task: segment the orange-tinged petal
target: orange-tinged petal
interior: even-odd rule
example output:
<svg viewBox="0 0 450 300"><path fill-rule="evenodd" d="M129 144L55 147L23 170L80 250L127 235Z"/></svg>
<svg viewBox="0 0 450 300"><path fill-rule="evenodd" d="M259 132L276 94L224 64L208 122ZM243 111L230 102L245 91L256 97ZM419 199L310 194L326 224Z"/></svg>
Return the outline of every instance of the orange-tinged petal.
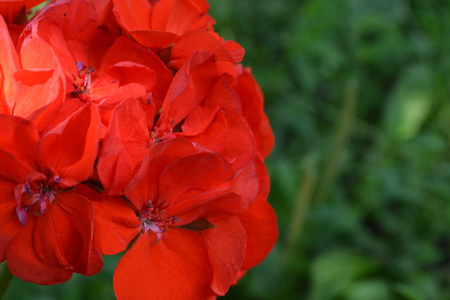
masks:
<svg viewBox="0 0 450 300"><path fill-rule="evenodd" d="M202 299L205 294L209 293L209 286L212 277L211 268L207 258L207 252L201 237L198 233L176 228L170 228L159 243L155 244L155 235L151 233L142 234L120 260L115 272L113 281L115 293L118 300L157 299L174 299L195 300Z"/></svg>
<svg viewBox="0 0 450 300"><path fill-rule="evenodd" d="M13 109L13 114L21 116L27 116L48 104L54 102L61 102L64 100L65 84L62 71L56 56L49 44L40 39L32 39L24 43L20 51L23 69L14 73L14 97L7 99Z"/></svg>
<svg viewBox="0 0 450 300"><path fill-rule="evenodd" d="M20 66L18 56L13 43L10 36L8 28L1 14L0 15L0 45L3 45L0 48L0 68L3 74L3 88L5 97L9 97L11 95L13 86L13 75L17 70Z"/></svg>
<svg viewBox="0 0 450 300"><path fill-rule="evenodd" d="M97 16L93 6L86 1L80 0L66 0L48 5L24 31L21 40L30 38L30 36L41 38L51 45L64 68L73 75L77 75L76 61L87 61L87 56L88 46L98 31ZM92 51L96 49L89 49Z"/></svg>
<svg viewBox="0 0 450 300"><path fill-rule="evenodd" d="M121 0L112 0L114 6L113 11L119 24L120 24L122 28L129 32L135 30L150 30L150 21L152 9L152 5L146 0L123 1Z"/></svg>
<svg viewBox="0 0 450 300"><path fill-rule="evenodd" d="M162 30L171 32L180 36L184 34L196 21L203 13L200 8L189 0L163 0L157 2L154 6L151 21L151 26L152 30Z"/></svg>

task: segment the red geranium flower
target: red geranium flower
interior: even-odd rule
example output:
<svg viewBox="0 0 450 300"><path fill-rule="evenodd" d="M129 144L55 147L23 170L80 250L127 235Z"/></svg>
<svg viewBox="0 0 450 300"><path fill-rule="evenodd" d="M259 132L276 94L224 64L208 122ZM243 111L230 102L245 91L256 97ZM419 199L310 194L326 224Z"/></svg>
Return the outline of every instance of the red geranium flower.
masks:
<svg viewBox="0 0 450 300"><path fill-rule="evenodd" d="M124 250L132 238L137 237L120 262L114 275L114 286L118 299L201 299L212 292L218 295L224 295L236 277L244 259L246 243L246 233L237 216L247 205L246 194L258 187L253 181L244 183L245 174L235 172L229 163L215 153L205 152L202 148L183 139L175 139L154 146L146 157L132 182L124 192L130 204L118 197L111 197L96 203L96 244L102 253L111 254Z"/></svg>
<svg viewBox="0 0 450 300"><path fill-rule="evenodd" d="M138 104L134 101L128 101L117 107L112 116L111 125L108 129L101 152L99 156L98 171L102 183L109 194L121 193L124 187L133 177L136 167L153 145L178 137L182 137L197 143L210 150L217 152L230 162L235 170L243 168L253 157L256 151L255 142L251 130L242 114L242 107L241 100L230 86L227 80L232 77L223 73L229 69L235 71L233 67L227 63L226 67L213 59L213 53L202 51L195 51L186 63L176 74L168 90L154 126L153 115L144 111L145 106ZM128 130L132 127L133 131Z"/></svg>
<svg viewBox="0 0 450 300"><path fill-rule="evenodd" d="M6 259L11 272L23 280L41 284L53 284L67 281L74 272L90 275L97 273L102 268L102 258L92 246L93 224L94 213L92 203L86 196L88 188L76 185L85 180L91 175L98 149L99 133L99 117L91 105L85 105L63 122L54 126L41 136L31 123L21 118L2 114L0 118L0 189L0 262Z"/></svg>
<svg viewBox="0 0 450 300"><path fill-rule="evenodd" d="M207 14L209 6L206 0L159 0L157 1L137 0L130 2L117 0L113 0L114 6L113 11L121 27L142 45L156 49L161 49L169 46L185 33L194 30L205 30L211 27L214 23L213 19Z"/></svg>

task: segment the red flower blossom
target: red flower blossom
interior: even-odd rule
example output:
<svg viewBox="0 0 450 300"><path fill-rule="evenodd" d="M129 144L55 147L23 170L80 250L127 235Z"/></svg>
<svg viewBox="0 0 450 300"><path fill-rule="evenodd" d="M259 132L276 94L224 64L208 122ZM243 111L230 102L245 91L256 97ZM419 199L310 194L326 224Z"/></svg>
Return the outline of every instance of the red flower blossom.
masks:
<svg viewBox="0 0 450 300"><path fill-rule="evenodd" d="M101 254L116 254L128 248L114 274L114 288L118 299L212 299L223 294L250 269L262 261L272 249L278 234L275 214L267 201L269 181L263 160L272 151L274 139L264 108L262 92L248 69L239 65L245 50L234 41L225 41L214 31L206 0L151 0L127 1L105 0L56 0L46 7L33 20L19 26L10 23L17 17L18 7L27 9L35 1L15 1L6 6L0 3L0 10L7 8L6 23L0 15L0 102L0 262L6 261L13 274L24 280L42 284L53 284L67 281L74 272L92 276L102 267Z"/></svg>
<svg viewBox="0 0 450 300"><path fill-rule="evenodd" d="M131 2L117 0L113 0L114 6L113 11L118 21L122 28L141 44L151 48L162 49L169 46L185 33L194 30L206 30L214 24L213 20L208 14L209 6L206 0L162 0L156 1L138 0Z"/></svg>
<svg viewBox="0 0 450 300"><path fill-rule="evenodd" d="M208 149L219 153L232 164L235 171L243 168L253 157L256 151L255 142L251 131L241 112L242 108L241 100L226 81L229 76L223 74L223 69L220 64L214 61L212 52L196 51L176 74L168 90L156 123L153 127L153 115L143 112L143 106L130 101L116 109L104 141L98 164L98 172L103 185L110 194L120 193L124 187L131 179L135 172L135 168L149 150L149 146L177 137L183 137L199 144ZM134 129L131 133L122 125L127 123L132 120ZM121 172L116 172L120 168Z"/></svg>
<svg viewBox="0 0 450 300"><path fill-rule="evenodd" d="M88 104L74 113L64 122L54 127L41 136L31 123L19 117L0 115L0 126L2 130L0 137L0 237L0 261L6 260L12 273L24 280L42 284L53 284L67 281L74 272L90 275L97 273L102 268L102 258L92 246L93 224L94 213L92 203L86 196L88 189L76 184L87 179L93 171L93 167L98 148L99 123L97 112Z"/></svg>
<svg viewBox="0 0 450 300"><path fill-rule="evenodd" d="M159 299L198 299L212 291L219 295L225 294L241 267L245 254L246 234L236 215L246 206L241 175L234 172L230 165L217 154L206 152L186 140L176 139L156 145L149 152L132 182L125 191L125 195L137 211L137 215L123 199L111 197L96 203L96 245L102 253L111 254L125 249L131 239L137 237L130 249L125 253L116 270L114 278L114 286L118 299L140 299L145 297ZM247 183L246 189L252 191L255 187Z"/></svg>
<svg viewBox="0 0 450 300"><path fill-rule="evenodd" d="M65 88L65 98L69 99L74 97L96 104L101 116L102 124L108 126L110 115L115 106L125 99L132 97L147 104L152 100L160 103L166 92L172 77L171 73L157 55L145 48L125 38L116 38L115 33L105 27L98 26L96 9L86 1L80 0L69 0L67 1L60 1L45 8L36 19L26 27L19 41L19 49L31 42L47 44L55 54L64 74L60 76L59 80L63 81Z"/></svg>

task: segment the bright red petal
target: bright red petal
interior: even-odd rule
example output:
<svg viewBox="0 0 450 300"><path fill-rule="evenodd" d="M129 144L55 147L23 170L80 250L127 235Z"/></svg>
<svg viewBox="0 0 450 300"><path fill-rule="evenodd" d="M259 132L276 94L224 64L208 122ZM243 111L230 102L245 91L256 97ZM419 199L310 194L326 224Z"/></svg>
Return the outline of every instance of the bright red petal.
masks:
<svg viewBox="0 0 450 300"><path fill-rule="evenodd" d="M245 260L242 266L242 270L246 270L252 268L262 262L272 249L273 248L278 237L278 230L276 216L274 210L266 200L259 198L249 208L248 210L238 216L247 234L247 248Z"/></svg>
<svg viewBox="0 0 450 300"><path fill-rule="evenodd" d="M246 233L239 220L236 216L226 218L224 219L210 220L215 226L215 228L201 231L202 236L205 238L205 242L213 271L213 280L211 286L212 290L218 295L225 295L235 279L243 263L246 251Z"/></svg>
<svg viewBox="0 0 450 300"><path fill-rule="evenodd" d="M99 176L102 183L109 194L116 194L122 191L125 186L130 182L135 172L136 165L143 160L148 151L148 147L150 139L148 131L146 115L137 100L130 99L125 101L114 110L108 130L107 134L104 140L97 167Z"/></svg>
<svg viewBox="0 0 450 300"><path fill-rule="evenodd" d="M163 203L153 203L156 205L161 205L165 208L184 201L191 201L193 202L210 200L227 192L232 183L233 172L228 164L218 155L210 153L201 153L178 159L168 165L160 175L158 188L159 188L158 198Z"/></svg>
<svg viewBox="0 0 450 300"><path fill-rule="evenodd" d="M169 66L175 69L179 69L186 61L191 54L196 50L202 50L214 53L215 60L236 63L240 62L244 55L244 49L236 43L232 41L226 41L228 42L221 41L219 37L206 31L193 31L185 34L178 40L176 42L172 50L172 54Z"/></svg>
<svg viewBox="0 0 450 300"><path fill-rule="evenodd" d="M34 126L27 120L17 117L0 114L0 126L1 130L0 135L0 150L7 152L16 157L17 160L24 166L22 171L29 172L34 167L35 161L35 149L39 136Z"/></svg>
<svg viewBox="0 0 450 300"><path fill-rule="evenodd" d="M14 189L16 184L9 181L0 180L0 245L0 263L6 259L6 251L10 243L18 233L22 226L16 214L16 209L17 203L14 196Z"/></svg>
<svg viewBox="0 0 450 300"><path fill-rule="evenodd" d="M130 242L139 234L141 227L141 223L135 213L132 205L120 197L112 196L104 196L102 200L93 202L95 210L94 240L95 246L102 254L111 255L116 254L125 250Z"/></svg>
<svg viewBox="0 0 450 300"><path fill-rule="evenodd" d="M243 69L242 74L233 81L232 86L241 98L243 114L252 130L254 136L257 144L258 152L260 154L264 157L268 156L272 150L274 145L274 136L267 117L264 111L264 98L260 87L248 69Z"/></svg>
<svg viewBox="0 0 450 300"><path fill-rule="evenodd" d="M3 19L2 15L0 13L0 44L3 47L0 47L0 68L2 71L4 80L3 84L4 94L8 98L12 92L13 76L14 72L19 68L19 61L18 56L13 43L10 36L8 28Z"/></svg>
<svg viewBox="0 0 450 300"><path fill-rule="evenodd" d="M48 133L39 141L37 150L40 166L45 170L56 170L61 179L74 179L80 182L87 179L93 172L94 163L98 153L99 133L99 118L98 113L92 105L88 104L76 112L66 121L58 126Z"/></svg>
<svg viewBox="0 0 450 300"><path fill-rule="evenodd" d="M65 282L71 278L73 271L68 263L63 260L59 254L57 248L57 243L54 230L54 225L49 218L44 216L45 220L39 220L41 224L37 225L36 218L30 218L28 224L24 226L9 245L7 252L7 264L13 275L17 276L22 280L44 285L55 284Z"/></svg>
<svg viewBox="0 0 450 300"><path fill-rule="evenodd" d="M150 232L140 236L135 243L125 254L120 261L115 271L113 284L117 300L127 299L172 299L197 300L203 298L202 296L209 292L209 287L212 277L211 268L207 259L207 252L201 237L198 233L176 228L170 228L159 243L154 244L156 236Z"/></svg>
<svg viewBox="0 0 450 300"><path fill-rule="evenodd" d="M200 8L189 0L165 0L161 1L158 1L154 6L152 14L151 25L152 30L168 31L181 36L192 26L203 13Z"/></svg>
<svg viewBox="0 0 450 300"><path fill-rule="evenodd" d="M54 230L62 256L74 268L74 272L80 273L87 276L93 275L99 272L103 265L102 259L99 253L93 247L93 233L94 211L92 201L82 195L77 193L78 186L73 193L65 193L57 194L56 205L51 207L51 210L46 211L44 214L51 214L53 221Z"/></svg>
<svg viewBox="0 0 450 300"><path fill-rule="evenodd" d="M113 11L119 24L128 32L135 30L150 30L150 21L152 6L147 0L137 0L131 1L113 0L114 7Z"/></svg>
<svg viewBox="0 0 450 300"><path fill-rule="evenodd" d="M194 144L184 139L173 139L168 141L163 142L151 147L134 178L125 191L125 196L134 204L136 208L141 209L142 205L147 203L147 201L156 199L158 189L157 186L160 174L164 168L175 160L182 157L191 155L199 152L199 149L196 148Z"/></svg>
<svg viewBox="0 0 450 300"><path fill-rule="evenodd" d="M165 65L157 55L148 49L129 39L122 36L123 37L118 38L110 48L102 60L102 64L99 70L99 74L103 74L107 67L122 61L129 61L146 66L155 72L157 75L155 87L153 88L152 93L156 95L162 101L172 80L173 76L170 70Z"/></svg>
<svg viewBox="0 0 450 300"><path fill-rule="evenodd" d="M212 53L200 51L195 51L183 67L177 72L167 93L163 106L163 110L159 121L157 125L163 132L168 131L171 125L175 126L185 118L204 98L210 90L218 77L217 68L212 59Z"/></svg>

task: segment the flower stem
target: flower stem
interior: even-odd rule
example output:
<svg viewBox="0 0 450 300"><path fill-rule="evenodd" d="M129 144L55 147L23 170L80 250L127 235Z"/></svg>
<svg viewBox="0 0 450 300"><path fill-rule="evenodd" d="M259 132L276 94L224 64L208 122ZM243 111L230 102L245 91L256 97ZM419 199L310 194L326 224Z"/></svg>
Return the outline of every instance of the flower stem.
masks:
<svg viewBox="0 0 450 300"><path fill-rule="evenodd" d="M5 295L13 276L10 271L8 267L6 262L1 265L0 266L0 299L3 299L4 295Z"/></svg>
<svg viewBox="0 0 450 300"><path fill-rule="evenodd" d="M332 152L327 163L324 176L315 198L316 203L323 203L327 198L336 178L339 174L340 165L342 157L346 149L347 143L352 131L353 121L355 117L357 102L357 84L355 80L348 80L346 88L346 95L343 109L341 114L341 118Z"/></svg>

